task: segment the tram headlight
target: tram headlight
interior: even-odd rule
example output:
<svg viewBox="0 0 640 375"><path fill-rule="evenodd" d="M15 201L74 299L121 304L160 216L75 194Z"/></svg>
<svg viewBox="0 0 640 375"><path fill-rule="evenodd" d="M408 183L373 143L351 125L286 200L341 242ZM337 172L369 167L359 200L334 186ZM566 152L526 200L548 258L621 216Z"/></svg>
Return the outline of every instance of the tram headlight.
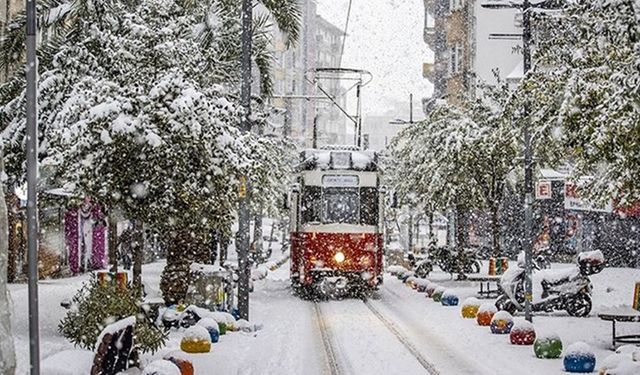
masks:
<svg viewBox="0 0 640 375"><path fill-rule="evenodd" d="M345 256L343 252L339 251L337 252L336 252L334 256L334 260L338 263L340 263L344 262L345 258Z"/></svg>

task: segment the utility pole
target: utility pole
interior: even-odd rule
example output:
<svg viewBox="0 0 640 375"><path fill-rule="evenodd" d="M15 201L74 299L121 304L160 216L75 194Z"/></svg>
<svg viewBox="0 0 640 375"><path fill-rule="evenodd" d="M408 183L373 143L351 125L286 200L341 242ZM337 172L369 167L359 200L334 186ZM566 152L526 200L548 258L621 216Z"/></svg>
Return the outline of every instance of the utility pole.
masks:
<svg viewBox="0 0 640 375"><path fill-rule="evenodd" d="M241 176L239 190L239 212L238 216L239 224L239 229L237 235L237 245L239 276L238 285L238 308L240 317L249 321L249 243L250 221L250 204L249 197L250 185L247 176ZM252 17L253 5L251 0L243 0L242 5L242 48L241 71L242 75L241 90L241 104L244 110L241 120L241 128L242 132L246 133L250 131L251 127L250 114L251 116L251 86L252 76L251 72L252 68Z"/></svg>
<svg viewBox="0 0 640 375"><path fill-rule="evenodd" d="M284 137L287 138L291 136L291 115L292 107L291 98L287 97L288 98L284 98L285 106L284 122L283 133ZM288 96L292 93L290 93L286 96Z"/></svg>
<svg viewBox="0 0 640 375"><path fill-rule="evenodd" d="M36 0L26 0L26 11L27 15L26 34L27 63L26 68L26 137L27 189L27 222L28 260L29 336L31 375L40 375L38 293L38 231L37 184L38 161L37 156L38 141L37 96L37 69L36 42L37 23L36 18Z"/></svg>
<svg viewBox="0 0 640 375"><path fill-rule="evenodd" d="M524 183L525 193L525 261L525 317L530 323L532 320L531 308L532 298L532 215L533 193L533 164L531 140L531 131L528 117L530 109L528 101L525 101L524 114L525 121L523 133L524 141L524 161L525 179ZM531 38L530 17L530 5L529 0L524 0L522 4L523 18L523 78L524 80L531 67L530 42Z"/></svg>
<svg viewBox="0 0 640 375"><path fill-rule="evenodd" d="M532 256L533 246L532 235L533 231L532 224L533 212L532 214L533 196L533 158L532 141L530 125L528 117L530 112L530 103L525 101L523 112L525 121L523 130L524 152L524 217L525 221L524 230L525 276L525 317L530 323L532 320L532 274L533 264ZM523 16L523 31L522 35L503 34L496 34L490 35L490 39L507 39L515 37L522 37L523 54L523 79L525 79L531 68L531 9L533 8L529 0L523 0L521 4L515 3L487 3L481 4L482 7L496 9L521 8ZM537 8L548 8L553 5L546 0L545 2L535 4Z"/></svg>

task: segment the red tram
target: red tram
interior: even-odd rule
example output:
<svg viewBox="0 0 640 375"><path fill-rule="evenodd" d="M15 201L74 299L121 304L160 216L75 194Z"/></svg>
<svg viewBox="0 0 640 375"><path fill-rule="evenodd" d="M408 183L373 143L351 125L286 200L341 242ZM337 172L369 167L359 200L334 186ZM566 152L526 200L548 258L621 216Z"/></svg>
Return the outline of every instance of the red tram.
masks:
<svg viewBox="0 0 640 375"><path fill-rule="evenodd" d="M303 294L319 292L325 295L342 295L357 291L374 289L382 283L383 251L383 197L380 185L381 178L376 152L360 151L346 147L341 149L325 150L307 150L302 153L299 175L291 196L291 282L295 290Z"/></svg>

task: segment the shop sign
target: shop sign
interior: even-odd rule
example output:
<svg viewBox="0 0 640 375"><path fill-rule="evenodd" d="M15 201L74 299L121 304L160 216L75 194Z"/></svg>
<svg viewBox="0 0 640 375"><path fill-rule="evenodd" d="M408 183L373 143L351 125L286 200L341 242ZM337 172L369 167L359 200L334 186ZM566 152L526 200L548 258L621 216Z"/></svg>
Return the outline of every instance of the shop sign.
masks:
<svg viewBox="0 0 640 375"><path fill-rule="evenodd" d="M580 197L579 190L575 183L571 182L565 182L564 191L564 203L565 209L570 210L586 211L603 212L613 212L611 201L605 205L595 203L587 200Z"/></svg>
<svg viewBox="0 0 640 375"><path fill-rule="evenodd" d="M536 185L535 196L537 200L542 200L551 199L552 197L552 186L551 181L547 180L540 180L542 181L538 181Z"/></svg>

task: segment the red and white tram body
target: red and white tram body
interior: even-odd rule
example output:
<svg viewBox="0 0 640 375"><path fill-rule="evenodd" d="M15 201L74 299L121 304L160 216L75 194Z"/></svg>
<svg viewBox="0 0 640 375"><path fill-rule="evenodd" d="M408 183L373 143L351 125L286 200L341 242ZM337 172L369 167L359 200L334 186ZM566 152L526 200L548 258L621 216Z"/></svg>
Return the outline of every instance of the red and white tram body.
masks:
<svg viewBox="0 0 640 375"><path fill-rule="evenodd" d="M317 287L323 292L332 291L349 291L353 288L374 288L382 282L383 252L383 209L380 185L380 171L377 165L377 156L374 152L349 150L308 150L303 152L297 184L293 190L291 200L291 280L294 288L307 289Z"/></svg>

